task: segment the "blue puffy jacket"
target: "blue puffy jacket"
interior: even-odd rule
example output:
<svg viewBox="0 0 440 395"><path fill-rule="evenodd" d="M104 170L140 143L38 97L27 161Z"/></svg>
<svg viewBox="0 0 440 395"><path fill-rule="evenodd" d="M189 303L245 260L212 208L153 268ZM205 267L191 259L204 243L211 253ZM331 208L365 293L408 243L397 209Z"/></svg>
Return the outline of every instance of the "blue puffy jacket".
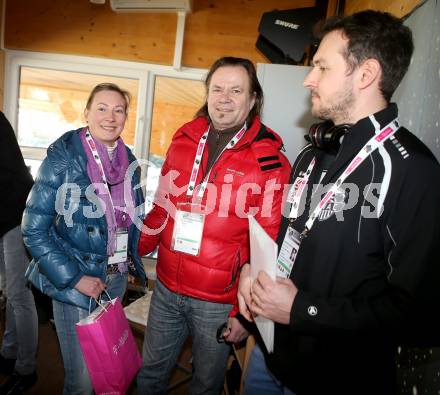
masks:
<svg viewBox="0 0 440 395"><path fill-rule="evenodd" d="M83 275L96 276L105 282L107 261L107 223L104 215L92 215L97 212L99 201L86 196L86 189L91 183L87 173L87 159L79 135L80 129L66 133L58 139L48 148L47 155L40 168L37 178L29 196L23 218L22 229L25 243L33 257L26 275L35 287L56 300L89 309L89 297L77 291L74 287ZM130 182L134 191L136 209L134 218L138 225L132 224L129 230L129 240L128 253L134 263L136 270L135 275L145 282L145 273L137 249L144 210L144 198L141 188L134 189L140 182L140 169L137 167ZM127 147L130 164L136 160ZM68 182L70 187L63 189L59 187Z"/></svg>

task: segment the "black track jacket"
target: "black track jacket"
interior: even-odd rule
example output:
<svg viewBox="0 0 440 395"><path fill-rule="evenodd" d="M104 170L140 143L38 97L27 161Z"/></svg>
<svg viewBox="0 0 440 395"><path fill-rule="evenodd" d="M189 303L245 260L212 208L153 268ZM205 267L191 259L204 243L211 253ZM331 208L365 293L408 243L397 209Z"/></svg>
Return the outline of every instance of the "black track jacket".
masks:
<svg viewBox="0 0 440 395"><path fill-rule="evenodd" d="M294 301L289 325L276 324L274 353L267 357L268 366L275 375L298 395L309 394L393 394L395 382L395 356L397 345L405 343L433 346L440 341L440 330L432 324L440 313L440 166L428 148L406 129L400 128L395 135L380 148L372 153L345 181L346 190L340 189L334 200L328 204L301 245L290 277L299 290ZM363 146L374 134L374 125L368 116L355 124L345 136L340 149L321 182L324 186L333 183ZM319 183L321 173L318 164L326 154L308 145L299 155L292 169L291 183L306 170L313 157L318 159L310 178L308 191L303 198L304 212L293 224L300 233L309 215L312 184ZM382 127L397 117L397 106L392 104L387 108L373 115ZM278 240L280 248L289 221L284 217L280 229ZM284 215L289 214L291 204L287 203Z"/></svg>

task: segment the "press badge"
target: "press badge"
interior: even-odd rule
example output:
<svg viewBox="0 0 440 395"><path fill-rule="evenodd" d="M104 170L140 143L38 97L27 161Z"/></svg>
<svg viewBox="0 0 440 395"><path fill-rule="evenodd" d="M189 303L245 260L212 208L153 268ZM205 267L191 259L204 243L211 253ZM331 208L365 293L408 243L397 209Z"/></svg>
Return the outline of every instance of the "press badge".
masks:
<svg viewBox="0 0 440 395"><path fill-rule="evenodd" d="M116 248L114 254L108 258L108 265L116 264L127 261L128 239L128 228L118 228L116 232Z"/></svg>
<svg viewBox="0 0 440 395"><path fill-rule="evenodd" d="M174 223L172 242L172 250L195 256L199 256L203 233L205 214L201 213L203 206L187 203L178 203Z"/></svg>
<svg viewBox="0 0 440 395"><path fill-rule="evenodd" d="M287 278L289 277L295 261L299 249L300 243L300 233L291 226L289 226L286 232L280 251L277 261L277 276L280 277Z"/></svg>

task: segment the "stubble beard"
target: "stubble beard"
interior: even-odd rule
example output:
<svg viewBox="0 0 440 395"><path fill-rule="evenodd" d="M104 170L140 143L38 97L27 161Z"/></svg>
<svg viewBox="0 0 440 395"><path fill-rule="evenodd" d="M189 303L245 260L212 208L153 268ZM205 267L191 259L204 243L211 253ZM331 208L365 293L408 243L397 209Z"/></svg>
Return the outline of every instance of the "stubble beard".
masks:
<svg viewBox="0 0 440 395"><path fill-rule="evenodd" d="M353 91L352 86L347 84L345 87L338 92L333 101L329 106L324 106L322 105L316 108L312 108L312 115L320 119L325 120L331 120L335 125L345 123L349 123L350 117L350 113L354 106L355 100Z"/></svg>

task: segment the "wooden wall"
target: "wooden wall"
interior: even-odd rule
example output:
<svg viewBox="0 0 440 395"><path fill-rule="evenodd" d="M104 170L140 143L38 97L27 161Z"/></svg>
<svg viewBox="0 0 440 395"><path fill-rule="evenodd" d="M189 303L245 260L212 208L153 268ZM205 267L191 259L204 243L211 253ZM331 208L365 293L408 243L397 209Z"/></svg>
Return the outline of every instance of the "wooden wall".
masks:
<svg viewBox="0 0 440 395"><path fill-rule="evenodd" d="M7 0L5 27L5 48L104 57L169 65L173 63L175 36L177 16L173 13L116 13L111 10L108 0L105 5L91 4L88 0ZM289 9L315 6L315 0L193 0L193 12L187 16L182 61L184 66L206 68L218 57L229 54L249 58L256 62L268 62L254 46L258 35L257 29L262 14L273 9ZM349 14L362 9L371 8L388 11L400 16L409 12L421 0L346 0L345 13ZM329 14L334 9L335 1L329 0Z"/></svg>
<svg viewBox="0 0 440 395"><path fill-rule="evenodd" d="M102 57L126 60L171 65L173 61L177 16L173 13L116 13L111 10L108 0L105 5L93 4L86 0L0 0L6 2L5 33L5 48ZM182 65L190 67L207 68L217 58L224 55L246 56L255 62L267 62L266 58L254 47L258 34L257 29L262 14L273 9L289 9L315 6L315 0L193 0L193 12L187 16L183 48ZM345 13L349 14L363 9L370 8L389 11L399 16L405 15L422 0L346 0ZM336 0L329 0L329 14L334 12Z"/></svg>
<svg viewBox="0 0 440 395"><path fill-rule="evenodd" d="M106 5L95 5L86 0L0 0L0 6L6 1L4 36L5 48L14 49L101 57L168 65L173 64L176 24L177 18L175 14L143 13L113 13L107 0ZM247 57L256 62L267 62L266 58L254 47L258 35L257 28L262 14L273 9L288 9L314 6L316 0L193 0L193 12L187 16L183 48L182 65L189 67L207 68L215 59L224 55ZM371 8L388 11L400 16L405 15L422 0L346 0L345 13L349 14L364 9ZM0 108L2 108L3 100L4 52L0 49ZM328 16L334 12L336 0L329 0Z"/></svg>
<svg viewBox="0 0 440 395"><path fill-rule="evenodd" d="M381 11L385 11L393 14L399 17L403 17L413 10L416 6L420 4L424 0L345 0L345 6L344 13L348 15L362 10L368 9L372 9Z"/></svg>
<svg viewBox="0 0 440 395"><path fill-rule="evenodd" d="M5 48L105 57L126 60L171 65L173 61L177 15L173 13L116 13L111 10L108 0L105 5L93 5L87 0L8 0L6 8L5 35ZM193 13L187 16L183 49L182 64L189 67L207 68L217 58L224 55L246 56L256 62L268 62L255 47L258 25L262 14L273 9L288 9L314 6L316 0L193 0Z"/></svg>

